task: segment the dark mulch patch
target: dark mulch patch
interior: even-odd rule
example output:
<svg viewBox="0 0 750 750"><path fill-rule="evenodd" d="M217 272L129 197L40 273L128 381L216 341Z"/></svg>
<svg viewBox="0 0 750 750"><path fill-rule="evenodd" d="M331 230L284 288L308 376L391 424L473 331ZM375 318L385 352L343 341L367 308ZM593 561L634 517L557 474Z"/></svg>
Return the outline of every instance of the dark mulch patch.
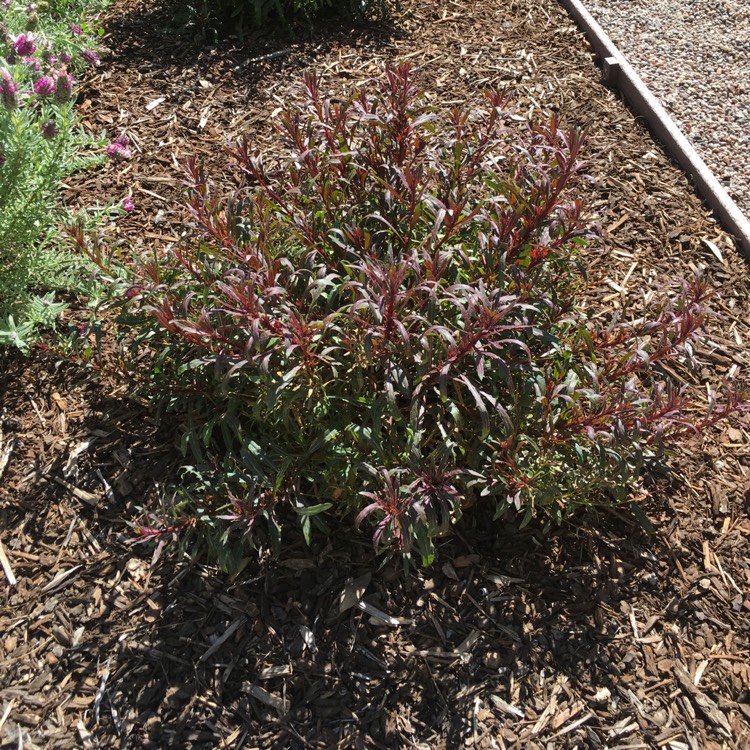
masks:
<svg viewBox="0 0 750 750"><path fill-rule="evenodd" d="M644 535L626 513L592 513L548 535L535 528L520 533L470 512L451 539L441 544L439 564L405 579L393 563L373 572L369 543L345 525L309 551L293 535L280 560L253 558L235 578L172 556L151 567L151 550L130 544L129 520L155 499L179 466L175 425L156 421L150 409L130 402L122 384L85 382L82 373L40 353L26 360L6 351L0 355L0 539L16 586L3 579L0 613L0 744L16 747L457 748L746 748L750 742L749 641L750 592L748 438L742 425L695 436L672 461L673 476L659 480L643 506L658 530L655 539ZM82 112L88 128L133 134L136 154L130 163L69 179L64 197L72 205L132 195L138 210L110 230L139 246L164 247L181 233L179 159L198 152L219 175L227 162L221 145L243 131L272 147L268 118L308 66L314 66L335 86L350 86L380 72L385 61L410 57L426 89L440 106L474 99L486 85L509 87L529 116L551 108L590 133L594 177L589 200L604 229L604 242L589 257L597 287L589 302L604 316L637 310L643 296L676 275L700 270L721 290L720 313L700 351L705 371L674 373L696 390L728 374L746 382L749 301L747 267L679 173L613 94L599 84L599 75L582 37L552 1L406 3L394 21L355 32L341 27L292 44L259 37L197 48L182 37L163 33L169 14L151 1L121 0L107 22L110 57L84 84ZM371 614L356 606L341 611L340 596L362 592Z"/></svg>

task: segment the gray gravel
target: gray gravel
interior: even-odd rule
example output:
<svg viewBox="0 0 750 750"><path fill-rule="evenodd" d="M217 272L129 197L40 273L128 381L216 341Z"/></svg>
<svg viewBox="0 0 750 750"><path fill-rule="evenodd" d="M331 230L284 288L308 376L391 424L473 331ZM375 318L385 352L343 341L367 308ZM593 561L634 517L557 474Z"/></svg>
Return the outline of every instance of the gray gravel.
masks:
<svg viewBox="0 0 750 750"><path fill-rule="evenodd" d="M583 0L584 4L676 122L746 216L750 217L750 0Z"/></svg>

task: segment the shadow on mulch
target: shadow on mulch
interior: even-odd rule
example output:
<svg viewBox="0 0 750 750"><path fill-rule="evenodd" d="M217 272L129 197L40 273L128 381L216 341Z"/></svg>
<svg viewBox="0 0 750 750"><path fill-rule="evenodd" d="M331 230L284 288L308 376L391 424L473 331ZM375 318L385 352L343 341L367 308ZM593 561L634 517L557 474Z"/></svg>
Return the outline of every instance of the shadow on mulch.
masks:
<svg viewBox="0 0 750 750"><path fill-rule="evenodd" d="M633 672L627 602L637 599L650 565L650 546L604 529L598 533L563 531L546 540L538 532L512 533L482 523L488 534L464 527L465 534L480 538L477 547L452 539L441 549L441 567L402 578L393 564L374 574L363 596L368 603L402 620L397 628L369 618L356 609L341 613L338 605L347 580L371 569L374 558L364 546L349 540L346 527L335 530L334 541L311 553L293 540L281 560L250 564L241 575L230 579L205 568L184 566L168 558L151 573L129 563L129 573L140 575L149 596L130 602L128 634L113 632L107 642L98 644L99 660L109 653L111 673L101 711L102 729L127 734L141 747L217 747L221 738L234 737L232 745L283 748L376 747L401 748L418 738L432 747L462 748L477 729L477 700L522 717L539 718L552 685L563 685L576 696L593 684L615 696L624 677Z"/></svg>
<svg viewBox="0 0 750 750"><path fill-rule="evenodd" d="M301 25L292 31L279 24L266 30L238 27L232 28L231 23L218 27L192 22L183 2L168 0L144 9L137 3L120 3L126 7L107 21L106 47L117 49L117 63L140 65L161 69L180 66L191 67L198 61L221 56L223 62L236 65L232 75L246 84L260 75L272 75L288 63L285 58L292 57L302 70L315 63L316 59L336 45L364 47L372 50L391 44L403 35L392 18L365 20L338 18L329 13L308 26ZM158 60L154 59L155 49L159 54Z"/></svg>
<svg viewBox="0 0 750 750"><path fill-rule="evenodd" d="M133 529L127 525L177 473L176 425L156 422L149 410L98 390L82 378L83 372L65 365L55 369L44 354L25 359L6 351L3 363L3 410L23 417L25 435L6 422L6 433L15 429L36 461L36 477L13 505L3 504L3 525L10 533L19 585L5 600L4 631L18 632L18 618L26 621L24 643L43 660L36 711L26 712L29 725L44 726L50 747L73 747L74 735L50 728L58 711L86 708L87 721L78 727L78 737L118 737L122 747L402 748L418 741L431 748L462 748L496 720L487 705L511 720L505 734L511 740L513 722L540 720L552 692L563 711L566 701L598 685L600 702L620 694L639 668L631 649L630 604L650 589L664 602L676 577L665 568L670 553L661 542L646 538L630 520L612 512L581 518L582 529L568 525L549 534L491 521L484 510L471 508L453 536L440 544L438 564L405 576L398 560L376 560L366 536L353 533L350 519L333 525L329 542L319 536L308 550L295 528L288 531L280 560L253 555L239 574L229 577L204 564L166 553L151 567L152 547L132 545ZM385 615L371 617L356 606L342 612L339 601L354 579L360 579L363 600ZM6 644L5 685L22 685L27 702L32 691L14 667L22 653ZM660 618L659 627L690 616L690 602L681 600ZM89 439L92 444L78 453L78 469L67 472L72 452ZM117 503L108 503L102 479L113 489ZM4 699L21 696L10 689L1 692Z"/></svg>

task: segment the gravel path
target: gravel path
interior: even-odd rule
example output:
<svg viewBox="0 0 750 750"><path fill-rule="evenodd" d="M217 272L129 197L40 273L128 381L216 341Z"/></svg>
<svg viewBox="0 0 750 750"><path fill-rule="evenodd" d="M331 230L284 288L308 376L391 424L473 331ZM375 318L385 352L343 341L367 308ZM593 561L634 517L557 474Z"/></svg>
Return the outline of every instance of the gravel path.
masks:
<svg viewBox="0 0 750 750"><path fill-rule="evenodd" d="M746 216L750 217L750 0L584 0L585 5L670 114Z"/></svg>

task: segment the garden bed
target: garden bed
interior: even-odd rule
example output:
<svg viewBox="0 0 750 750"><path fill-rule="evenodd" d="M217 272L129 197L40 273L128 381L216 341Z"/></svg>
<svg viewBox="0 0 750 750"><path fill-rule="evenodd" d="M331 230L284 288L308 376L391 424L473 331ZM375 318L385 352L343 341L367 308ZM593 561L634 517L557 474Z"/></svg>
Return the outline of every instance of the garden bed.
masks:
<svg viewBox="0 0 750 750"><path fill-rule="evenodd" d="M657 532L650 538L627 513L608 512L579 519L548 535L533 527L520 532L469 512L453 538L440 542L438 564L405 580L393 563L373 573L370 541L345 525L309 549L292 541L278 560L252 559L234 578L164 556L150 568L151 549L129 544L133 532L124 523L154 499L179 464L175 425L154 423L148 409L129 402L122 384L85 382L80 371L38 353L27 359L4 350L0 356L0 457L9 454L0 489L0 538L17 585L6 586L0 616L0 742L16 747L65 747L492 748L592 747L745 748L750 740L750 609L748 437L741 424L692 437L670 463L673 473L657 481L643 505ZM131 134L133 160L67 180L63 198L72 206L131 196L136 209L110 231L136 245L163 248L181 234L181 173L174 161L200 153L215 174L225 167L224 143L245 132L258 144L270 144L269 117L308 67L314 67L333 91L379 74L386 62L409 59L436 106L475 101L485 86L508 87L524 116L552 109L588 132L593 176L588 200L602 227L603 242L588 252L588 270L597 283L588 304L602 316L639 305L646 290L699 269L722 294L699 356L705 370L674 374L697 392L726 375L746 384L749 302L747 265L669 160L613 93L602 86L590 50L568 16L552 1L405 3L390 22L354 31L345 27L289 44L258 36L197 48L169 32L169 10L155 3L123 0L112 7L103 66L84 81L79 109L88 129ZM360 593L377 616L340 605Z"/></svg>

